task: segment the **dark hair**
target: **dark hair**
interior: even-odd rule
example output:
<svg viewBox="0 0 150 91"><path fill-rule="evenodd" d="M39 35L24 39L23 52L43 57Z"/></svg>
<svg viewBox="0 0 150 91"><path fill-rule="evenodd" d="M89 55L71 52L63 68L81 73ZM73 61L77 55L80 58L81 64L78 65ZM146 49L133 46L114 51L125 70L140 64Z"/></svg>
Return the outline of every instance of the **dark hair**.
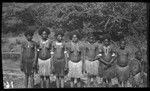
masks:
<svg viewBox="0 0 150 91"><path fill-rule="evenodd" d="M33 36L34 35L34 31L28 30L24 33L25 36L30 35L28 36Z"/></svg>
<svg viewBox="0 0 150 91"><path fill-rule="evenodd" d="M50 32L49 29L45 28L47 27L43 27L39 29L38 34L40 35L45 31L49 36Z"/></svg>
<svg viewBox="0 0 150 91"><path fill-rule="evenodd" d="M56 38L58 35L61 35L63 38L64 34L65 33L60 32L56 32L55 35Z"/></svg>

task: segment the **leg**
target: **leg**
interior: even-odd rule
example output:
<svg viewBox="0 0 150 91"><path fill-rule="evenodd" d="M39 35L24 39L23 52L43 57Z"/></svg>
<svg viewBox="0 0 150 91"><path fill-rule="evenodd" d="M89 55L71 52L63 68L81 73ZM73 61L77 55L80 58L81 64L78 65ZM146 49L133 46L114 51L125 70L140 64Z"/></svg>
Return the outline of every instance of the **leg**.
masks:
<svg viewBox="0 0 150 91"><path fill-rule="evenodd" d="M34 88L34 76L33 73L30 77L31 88Z"/></svg>
<svg viewBox="0 0 150 91"><path fill-rule="evenodd" d="M25 88L28 88L28 79L29 77L26 73L25 75Z"/></svg>
<svg viewBox="0 0 150 91"><path fill-rule="evenodd" d="M56 85L58 89L59 87L59 76L56 76Z"/></svg>
<svg viewBox="0 0 150 91"><path fill-rule="evenodd" d="M93 77L94 83L95 88L97 85L97 81L96 76Z"/></svg>
<svg viewBox="0 0 150 91"><path fill-rule="evenodd" d="M61 88L64 88L64 77L61 77L60 81L61 79Z"/></svg>
<svg viewBox="0 0 150 91"><path fill-rule="evenodd" d="M79 87L80 89L81 85L81 79L79 78L77 78L77 87Z"/></svg>
<svg viewBox="0 0 150 91"><path fill-rule="evenodd" d="M49 83L50 79L49 81L49 76L46 76L46 88L49 88Z"/></svg>
<svg viewBox="0 0 150 91"><path fill-rule="evenodd" d="M42 89L43 87L44 89L44 76L40 76L40 81L41 85L40 83Z"/></svg>
<svg viewBox="0 0 150 91"><path fill-rule="evenodd" d="M71 83L70 81L71 87L72 89L74 86L74 78L71 78Z"/></svg>

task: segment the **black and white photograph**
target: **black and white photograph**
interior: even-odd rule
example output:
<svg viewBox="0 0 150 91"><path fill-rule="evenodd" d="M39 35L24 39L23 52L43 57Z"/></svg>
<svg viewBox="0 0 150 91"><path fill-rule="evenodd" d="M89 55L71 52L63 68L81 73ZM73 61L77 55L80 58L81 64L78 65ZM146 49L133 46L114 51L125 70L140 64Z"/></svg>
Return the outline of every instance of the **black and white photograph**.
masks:
<svg viewBox="0 0 150 91"><path fill-rule="evenodd" d="M21 88L25 89L30 88L100 88L147 88L149 84L148 83L149 64L147 56L148 34L148 3L144 2L31 2L3 2L2 5L1 36L1 52L2 60L1 58L2 65L3 89L14 89Z"/></svg>

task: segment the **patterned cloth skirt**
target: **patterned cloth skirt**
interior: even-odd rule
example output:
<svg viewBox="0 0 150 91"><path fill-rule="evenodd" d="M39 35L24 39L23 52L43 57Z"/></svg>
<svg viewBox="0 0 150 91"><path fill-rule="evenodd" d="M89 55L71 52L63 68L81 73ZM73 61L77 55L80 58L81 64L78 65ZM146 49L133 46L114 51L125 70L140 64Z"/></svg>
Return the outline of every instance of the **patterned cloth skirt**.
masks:
<svg viewBox="0 0 150 91"><path fill-rule="evenodd" d="M119 81L123 82L126 81L127 81L130 75L130 70L129 66L123 67L119 67L121 66L116 65L117 77L118 75Z"/></svg>
<svg viewBox="0 0 150 91"><path fill-rule="evenodd" d="M82 78L83 77L82 70L82 61L76 63L71 61L71 59L68 64L69 68L68 77L71 78Z"/></svg>
<svg viewBox="0 0 150 91"><path fill-rule="evenodd" d="M65 76L65 60L63 59L55 59L53 64L54 68L53 73L57 76Z"/></svg>
<svg viewBox="0 0 150 91"><path fill-rule="evenodd" d="M99 63L99 76L105 78L110 78L110 79L115 77L116 75L116 69L115 65L110 66L112 67L107 68L107 66L105 64L101 63Z"/></svg>
<svg viewBox="0 0 150 91"><path fill-rule="evenodd" d="M46 60L38 59L39 71L39 75L42 76L50 76L51 70L51 58L50 58Z"/></svg>
<svg viewBox="0 0 150 91"><path fill-rule="evenodd" d="M88 75L98 75L98 73L99 61L97 60L93 61L85 60L85 69Z"/></svg>
<svg viewBox="0 0 150 91"><path fill-rule="evenodd" d="M33 60L31 59L25 59L28 61L24 61L23 64L23 72L27 75L33 75L34 71L33 66Z"/></svg>

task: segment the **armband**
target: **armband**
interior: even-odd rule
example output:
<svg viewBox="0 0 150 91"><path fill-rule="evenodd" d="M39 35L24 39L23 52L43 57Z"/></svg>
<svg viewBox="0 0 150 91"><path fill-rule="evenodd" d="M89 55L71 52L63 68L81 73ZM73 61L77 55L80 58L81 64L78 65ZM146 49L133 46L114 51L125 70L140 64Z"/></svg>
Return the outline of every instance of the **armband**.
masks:
<svg viewBox="0 0 150 91"><path fill-rule="evenodd" d="M102 54L98 54L97 56L102 56Z"/></svg>
<svg viewBox="0 0 150 91"><path fill-rule="evenodd" d="M64 51L64 53L67 53L67 51Z"/></svg>
<svg viewBox="0 0 150 91"><path fill-rule="evenodd" d="M54 54L54 52L49 52L52 54Z"/></svg>
<svg viewBox="0 0 150 91"><path fill-rule="evenodd" d="M115 56L115 53L113 53L112 56Z"/></svg>

